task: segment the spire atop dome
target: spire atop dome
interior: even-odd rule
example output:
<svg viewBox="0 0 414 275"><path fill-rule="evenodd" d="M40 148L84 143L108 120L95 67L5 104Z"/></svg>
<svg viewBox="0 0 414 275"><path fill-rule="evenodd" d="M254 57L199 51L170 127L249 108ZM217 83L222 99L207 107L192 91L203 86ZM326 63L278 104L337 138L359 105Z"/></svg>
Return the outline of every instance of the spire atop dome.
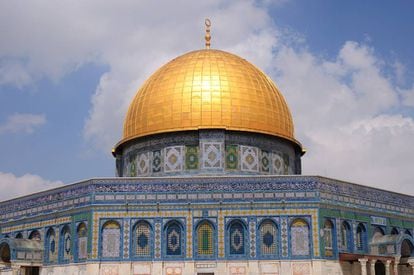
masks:
<svg viewBox="0 0 414 275"><path fill-rule="evenodd" d="M210 49L211 42L210 44L211 37L210 32L211 23L210 19L206 18L205 21L206 30L205 39L205 45L206 49Z"/></svg>

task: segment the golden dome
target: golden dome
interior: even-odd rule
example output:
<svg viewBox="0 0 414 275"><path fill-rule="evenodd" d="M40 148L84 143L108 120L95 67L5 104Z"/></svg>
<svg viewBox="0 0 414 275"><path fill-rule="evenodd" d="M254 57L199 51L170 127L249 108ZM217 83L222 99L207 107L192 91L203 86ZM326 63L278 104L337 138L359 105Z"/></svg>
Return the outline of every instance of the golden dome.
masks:
<svg viewBox="0 0 414 275"><path fill-rule="evenodd" d="M205 49L187 53L174 59L160 68L149 78L139 90L130 105L124 123L123 138L117 146L131 139L161 133L189 130L208 129L222 129L269 134L287 139L300 146L299 142L294 139L294 129L291 113L282 95L269 77L256 67L247 61L233 54L219 50Z"/></svg>

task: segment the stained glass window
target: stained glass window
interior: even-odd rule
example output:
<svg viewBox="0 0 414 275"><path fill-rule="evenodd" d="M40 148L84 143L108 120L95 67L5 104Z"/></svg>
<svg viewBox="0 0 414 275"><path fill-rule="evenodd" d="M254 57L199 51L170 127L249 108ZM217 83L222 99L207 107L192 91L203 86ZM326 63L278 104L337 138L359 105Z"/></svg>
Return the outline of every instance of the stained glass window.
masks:
<svg viewBox="0 0 414 275"><path fill-rule="evenodd" d="M204 256L212 256L214 253L214 240L213 236L214 230L212 225L207 222L203 222L198 226L197 230L198 246L198 254Z"/></svg>
<svg viewBox="0 0 414 275"><path fill-rule="evenodd" d="M150 256L151 248L151 230L150 226L147 222L143 221L136 223L135 230L135 255L139 257L141 257Z"/></svg>
<svg viewBox="0 0 414 275"><path fill-rule="evenodd" d="M356 235L356 244L357 250L364 250L365 246L364 242L365 236L365 231L366 231L364 226L360 223L357 228Z"/></svg>
<svg viewBox="0 0 414 275"><path fill-rule="evenodd" d="M87 228L85 224L86 223L83 223L79 224L77 232L78 234L78 259L82 260L87 258Z"/></svg>
<svg viewBox="0 0 414 275"><path fill-rule="evenodd" d="M166 254L169 255L181 255L182 253L182 244L181 227L178 223L174 222L168 224L166 231L166 241L167 239L166 246Z"/></svg>
<svg viewBox="0 0 414 275"><path fill-rule="evenodd" d="M297 219L292 223L291 228L291 252L293 256L307 256L310 254L309 243L309 228L307 222L301 219Z"/></svg>
<svg viewBox="0 0 414 275"><path fill-rule="evenodd" d="M105 223L103 227L102 234L102 257L107 258L115 258L120 256L120 227L118 223L114 221L108 221L110 222Z"/></svg>
<svg viewBox="0 0 414 275"><path fill-rule="evenodd" d="M267 256L276 255L277 253L277 229L275 225L272 221L264 221L260 226L259 233L260 231L260 249L261 253L263 256Z"/></svg>
<svg viewBox="0 0 414 275"><path fill-rule="evenodd" d="M245 254L245 231L243 225L238 221L232 223L229 229L230 241L230 254L238 255L241 254Z"/></svg>
<svg viewBox="0 0 414 275"><path fill-rule="evenodd" d="M325 222L323 232L324 230L323 240L324 238L325 252L325 256L330 257L334 256L333 255L333 232L332 234L333 229L333 225L331 221L330 220L326 220Z"/></svg>

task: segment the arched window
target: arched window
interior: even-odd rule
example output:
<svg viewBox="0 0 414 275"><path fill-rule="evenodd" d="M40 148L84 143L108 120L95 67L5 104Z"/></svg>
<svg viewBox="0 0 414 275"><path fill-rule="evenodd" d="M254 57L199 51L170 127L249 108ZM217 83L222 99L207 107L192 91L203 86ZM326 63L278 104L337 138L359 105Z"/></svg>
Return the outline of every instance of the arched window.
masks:
<svg viewBox="0 0 414 275"><path fill-rule="evenodd" d="M309 256L310 254L310 250L309 245L310 247L309 234L309 228L308 224L305 220L301 219L297 219L292 223L291 228L291 252L292 256Z"/></svg>
<svg viewBox="0 0 414 275"><path fill-rule="evenodd" d="M277 228L274 222L270 220L266 220L261 223L261 224L259 228L260 240L260 252L262 256L276 256L278 253L278 235Z"/></svg>
<svg viewBox="0 0 414 275"><path fill-rule="evenodd" d="M229 229L229 239L230 237L229 245L229 249L230 255L243 255L246 253L245 238L245 228L241 221L236 220L231 223Z"/></svg>
<svg viewBox="0 0 414 275"><path fill-rule="evenodd" d="M37 240L41 240L41 236L39 231L38 230L34 230L30 233L29 238L30 239Z"/></svg>
<svg viewBox="0 0 414 275"><path fill-rule="evenodd" d="M56 262L57 258L57 244L55 236L55 232L53 228L49 228L46 235L46 261L50 263Z"/></svg>
<svg viewBox="0 0 414 275"><path fill-rule="evenodd" d="M182 229L182 228L181 224L176 221L172 221L167 224L165 230L165 240L166 238L165 247L166 255L169 256L182 256L184 251L183 250Z"/></svg>
<svg viewBox="0 0 414 275"><path fill-rule="evenodd" d="M15 238L18 239L22 239L23 237L22 233L20 232L16 234Z"/></svg>
<svg viewBox="0 0 414 275"><path fill-rule="evenodd" d="M60 259L61 259L65 262L70 261L71 249L72 242L70 229L68 225L66 225L62 228L60 236L60 246L59 244L60 250Z"/></svg>
<svg viewBox="0 0 414 275"><path fill-rule="evenodd" d="M134 255L137 257L150 257L151 255L151 246L152 248L151 239L151 228L149 224L145 221L140 221L134 226L133 236L134 244L133 242Z"/></svg>
<svg viewBox="0 0 414 275"><path fill-rule="evenodd" d="M87 241L88 243L87 236L87 228L85 224L83 222L79 224L77 228L77 259L79 260L83 260L87 259Z"/></svg>
<svg viewBox="0 0 414 275"><path fill-rule="evenodd" d="M214 229L212 225L208 222L206 221L202 221L198 226L196 231L197 233L197 252L198 256L202 256L206 257L215 255L214 254Z"/></svg>
<svg viewBox="0 0 414 275"><path fill-rule="evenodd" d="M351 251L352 245L351 232L351 228L348 222L344 221L343 221L341 225L341 247L343 251Z"/></svg>
<svg viewBox="0 0 414 275"><path fill-rule="evenodd" d="M399 234L399 230L397 228L393 227L391 231L391 235L398 235Z"/></svg>
<svg viewBox="0 0 414 275"><path fill-rule="evenodd" d="M102 230L102 257L105 258L116 258L120 257L120 236L121 238L120 229L120 225L115 221L108 221L103 225Z"/></svg>
<svg viewBox="0 0 414 275"><path fill-rule="evenodd" d="M365 250L366 244L366 230L363 224L361 223L359 223L357 227L356 234L356 246L357 250L361 251Z"/></svg>
<svg viewBox="0 0 414 275"><path fill-rule="evenodd" d="M329 220L325 220L323 231L324 233L323 237L324 243L325 252L325 256L330 257L334 256L333 255L333 237L334 239L333 232L333 223Z"/></svg>

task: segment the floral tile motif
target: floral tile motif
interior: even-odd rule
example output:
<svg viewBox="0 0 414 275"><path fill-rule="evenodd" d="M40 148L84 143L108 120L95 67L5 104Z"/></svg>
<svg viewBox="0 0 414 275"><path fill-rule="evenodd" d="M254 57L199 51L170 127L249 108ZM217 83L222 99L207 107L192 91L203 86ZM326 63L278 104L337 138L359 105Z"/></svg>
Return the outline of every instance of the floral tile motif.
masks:
<svg viewBox="0 0 414 275"><path fill-rule="evenodd" d="M127 176L132 177L138 176L137 175L136 159L136 155L134 153L132 156L131 154L128 158L129 161L127 171Z"/></svg>
<svg viewBox="0 0 414 275"><path fill-rule="evenodd" d="M222 168L222 143L214 142L205 142L203 143L202 144L202 167L205 168L215 168L217 169Z"/></svg>
<svg viewBox="0 0 414 275"><path fill-rule="evenodd" d="M164 153L164 171L167 172L178 172L183 170L183 146L175 146L173 147L169 147L165 148Z"/></svg>
<svg viewBox="0 0 414 275"><path fill-rule="evenodd" d="M256 222L252 220L249 222L249 226L250 246L250 257L255 258L256 256Z"/></svg>
<svg viewBox="0 0 414 275"><path fill-rule="evenodd" d="M287 223L287 219L288 218L285 217L281 218L281 240L282 256L284 257L288 257L288 236Z"/></svg>
<svg viewBox="0 0 414 275"><path fill-rule="evenodd" d="M161 150L157 150L152 152L152 172L155 173L161 172L162 166L162 161Z"/></svg>
<svg viewBox="0 0 414 275"><path fill-rule="evenodd" d="M272 157L272 164L273 174L280 175L286 174L285 173L285 164L281 153L279 152L273 152Z"/></svg>
<svg viewBox="0 0 414 275"><path fill-rule="evenodd" d="M188 146L186 147L185 156L185 166L187 170L198 169L199 167L199 147L197 146Z"/></svg>
<svg viewBox="0 0 414 275"><path fill-rule="evenodd" d="M150 168L149 166L150 162L149 153L148 152L139 154L137 160L137 175L140 176L144 176L149 174Z"/></svg>
<svg viewBox="0 0 414 275"><path fill-rule="evenodd" d="M160 257L161 259L161 224L158 220L155 224L155 228L154 232L155 238L154 245L155 249L154 254L155 258L159 259Z"/></svg>
<svg viewBox="0 0 414 275"><path fill-rule="evenodd" d="M236 170L238 169L239 149L238 145L227 145L226 148L226 169L229 170Z"/></svg>
<svg viewBox="0 0 414 275"><path fill-rule="evenodd" d="M241 146L241 171L258 172L259 170L259 163L258 148L256 147L245 146Z"/></svg>
<svg viewBox="0 0 414 275"><path fill-rule="evenodd" d="M271 154L267 151L262 150L261 152L260 163L260 171L265 173L269 173L270 172Z"/></svg>

